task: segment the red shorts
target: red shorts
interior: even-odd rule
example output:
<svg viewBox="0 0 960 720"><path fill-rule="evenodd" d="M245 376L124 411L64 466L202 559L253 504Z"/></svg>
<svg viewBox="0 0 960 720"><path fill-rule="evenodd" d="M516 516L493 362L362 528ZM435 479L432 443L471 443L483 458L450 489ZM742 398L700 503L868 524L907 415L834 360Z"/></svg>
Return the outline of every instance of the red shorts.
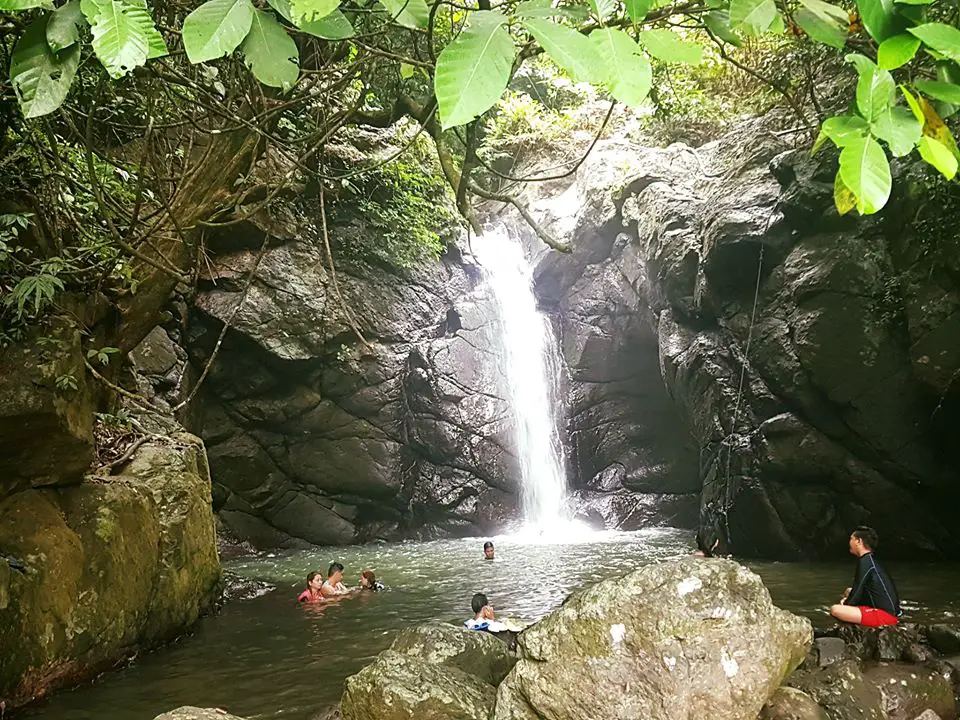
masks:
<svg viewBox="0 0 960 720"><path fill-rule="evenodd" d="M865 606L858 606L862 615L861 625L867 627L878 627L895 625L899 622L897 617L881 609Z"/></svg>

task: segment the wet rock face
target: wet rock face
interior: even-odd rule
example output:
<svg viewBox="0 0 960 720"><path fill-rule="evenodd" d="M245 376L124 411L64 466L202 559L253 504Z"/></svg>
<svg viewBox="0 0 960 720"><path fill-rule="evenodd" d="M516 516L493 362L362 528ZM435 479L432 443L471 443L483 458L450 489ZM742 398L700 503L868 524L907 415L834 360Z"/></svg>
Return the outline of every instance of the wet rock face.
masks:
<svg viewBox="0 0 960 720"><path fill-rule="evenodd" d="M697 493L701 499L701 528L726 551L742 555L791 558L843 555L849 530L864 523L879 530L887 557L949 553L957 549L952 516L960 497L955 475L958 447L947 437L960 418L960 325L960 242L949 228L960 199L911 167L903 167L889 209L872 218L838 217L831 201L835 157L808 158L772 132L783 119L774 116L741 123L730 135L695 150L679 145L661 149L642 148L618 138L601 142L575 178L530 200L546 228L575 247L570 256L542 253L528 230L524 236L537 262L537 289L543 305L556 316L570 373L570 430L578 485L596 492Z"/></svg>
<svg viewBox="0 0 960 720"><path fill-rule="evenodd" d="M439 262L427 262L407 271L355 261L338 261L335 287L319 240L309 230L266 251L202 392L202 434L209 449L217 513L232 531L262 547L301 543L342 544L374 538L475 534L514 509L516 473L509 447L509 414L498 394L499 383L491 333L492 307L478 283L479 270L453 249ZM195 372L199 372L240 297L254 255L243 249L221 253L196 302L187 340Z"/></svg>
<svg viewBox="0 0 960 720"><path fill-rule="evenodd" d="M23 563L23 572L11 570L0 574L0 646L17 650L5 653L0 668L0 700L12 708L60 687L74 684L111 666L131 652L165 643L188 628L200 615L212 610L219 594L220 572L210 500L210 484L202 443L195 437L184 433L142 445L117 475L62 488L24 490L0 501L0 547Z"/></svg>
<svg viewBox="0 0 960 720"><path fill-rule="evenodd" d="M783 680L804 658L813 636L809 621L774 607L759 577L731 561L690 559L650 565L620 579L605 581L573 595L557 610L519 635L518 663L499 687L494 720L532 720L545 717L583 720L707 718L737 720L754 719Z"/></svg>

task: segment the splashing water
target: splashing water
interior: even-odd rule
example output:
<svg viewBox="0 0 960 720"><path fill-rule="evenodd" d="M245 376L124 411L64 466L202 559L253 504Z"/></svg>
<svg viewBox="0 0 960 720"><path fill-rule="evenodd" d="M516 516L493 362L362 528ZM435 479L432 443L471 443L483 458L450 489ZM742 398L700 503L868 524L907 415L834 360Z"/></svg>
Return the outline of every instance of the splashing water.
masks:
<svg viewBox="0 0 960 720"><path fill-rule="evenodd" d="M526 260L519 242L512 239L504 228L500 227L488 231L472 243L473 249L485 271L487 281L495 297L499 314L500 358L508 392L508 400L513 410L517 451L521 472L521 492L526 529L537 534L554 533L571 524L566 501L566 478L563 446L557 426L558 402L556 391L562 368L556 341L549 320L539 312L533 289L532 269Z"/></svg>

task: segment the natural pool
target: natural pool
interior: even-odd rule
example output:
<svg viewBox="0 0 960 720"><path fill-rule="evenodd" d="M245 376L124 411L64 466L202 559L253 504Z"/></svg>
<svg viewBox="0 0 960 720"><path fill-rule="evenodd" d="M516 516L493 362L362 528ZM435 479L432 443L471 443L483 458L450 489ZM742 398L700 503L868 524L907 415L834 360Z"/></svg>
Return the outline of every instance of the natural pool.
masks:
<svg viewBox="0 0 960 720"><path fill-rule="evenodd" d="M155 715L183 704L221 707L246 718L283 718L309 720L338 700L344 678L360 669L391 642L396 629L430 620L464 620L469 614L469 602L473 592L486 592L500 614L532 622L558 605L570 591L602 578L622 574L651 561L689 554L693 546L689 531L653 529L632 533L609 533L567 538L565 542L543 542L534 538L496 537L497 560L483 561L479 539L323 548L224 564L239 575L271 581L278 589L255 599L228 604L220 615L202 620L192 635L158 652L144 655L129 667L107 675L93 685L57 695L26 713L52 720L151 720ZM853 560L848 563L748 563L761 574L777 605L812 617L820 625L829 624L823 612L851 581ZM911 620L930 622L960 617L960 566L889 564ZM308 571L325 568L334 559L347 566L347 580L353 585L362 567L374 568L389 590L322 606L298 607L294 601Z"/></svg>

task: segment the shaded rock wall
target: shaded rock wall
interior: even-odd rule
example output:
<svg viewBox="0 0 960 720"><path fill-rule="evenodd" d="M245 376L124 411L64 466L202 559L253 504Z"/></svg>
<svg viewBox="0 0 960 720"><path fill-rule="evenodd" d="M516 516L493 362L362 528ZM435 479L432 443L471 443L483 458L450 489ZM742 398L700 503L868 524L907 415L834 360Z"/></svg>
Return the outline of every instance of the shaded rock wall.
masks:
<svg viewBox="0 0 960 720"><path fill-rule="evenodd" d="M515 507L516 469L509 447L510 419L499 390L501 385L492 343L493 306L479 283L479 269L452 247L440 262L424 262L409 271L361 260L337 260L335 286L314 217L300 217L291 232L276 224L266 228L274 240L259 264L242 307L235 316L203 391L202 433L207 444L214 482L215 507L228 528L262 546L347 543L377 537L391 538L443 534L477 534ZM225 242L195 303L187 339L195 371L203 367L223 326L240 299L255 253Z"/></svg>
<svg viewBox="0 0 960 720"><path fill-rule="evenodd" d="M66 487L27 489L0 500L0 551L19 559L25 571L5 567L0 577L0 646L5 649L0 660L0 699L13 707L65 685L90 677L139 649L157 645L180 634L202 614L212 610L219 593L220 565L217 557L208 472L202 444L193 436L182 434L169 439L142 444L119 474Z"/></svg>

